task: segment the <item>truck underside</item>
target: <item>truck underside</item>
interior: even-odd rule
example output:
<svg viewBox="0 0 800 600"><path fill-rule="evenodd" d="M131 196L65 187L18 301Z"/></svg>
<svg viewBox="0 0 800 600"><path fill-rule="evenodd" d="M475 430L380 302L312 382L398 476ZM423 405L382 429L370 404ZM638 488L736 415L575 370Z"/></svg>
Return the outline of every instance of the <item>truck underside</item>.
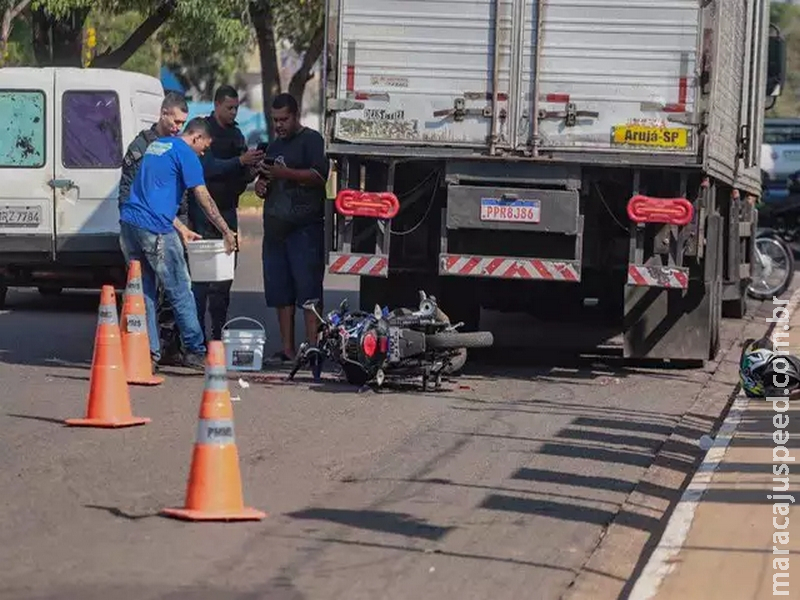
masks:
<svg viewBox="0 0 800 600"><path fill-rule="evenodd" d="M550 165L489 160L373 158L361 154L336 156L339 189L395 193L401 208L392 220L345 216L331 207L329 272L361 276L361 305L368 310L376 304L412 304L419 288L437 295L446 313L469 329L478 328L481 309L529 313L551 325L579 323L593 346L620 345L626 358L702 361L716 355L721 317L743 317L755 222L752 198L705 175L701 169L570 164ZM691 204L689 223L632 222L629 206L635 196L658 199L687 198ZM529 223L482 219L482 198L539 201L539 220ZM544 335L552 346L587 349L585 340L554 340L550 331Z"/></svg>

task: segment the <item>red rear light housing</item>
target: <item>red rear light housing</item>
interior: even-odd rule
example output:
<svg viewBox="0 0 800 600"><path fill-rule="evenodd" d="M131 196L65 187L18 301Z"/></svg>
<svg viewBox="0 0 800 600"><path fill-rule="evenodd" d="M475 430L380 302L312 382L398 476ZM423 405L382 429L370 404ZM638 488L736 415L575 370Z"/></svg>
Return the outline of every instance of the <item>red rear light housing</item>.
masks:
<svg viewBox="0 0 800 600"><path fill-rule="evenodd" d="M362 348L364 352L367 357L372 358L375 354L377 350L378 346L378 341L375 334L370 331L363 336L362 341Z"/></svg>
<svg viewBox="0 0 800 600"><path fill-rule="evenodd" d="M629 200L627 207L627 212L630 220L636 223L657 223L675 225L686 225L692 220L694 207L686 198L657 198L640 195L636 195Z"/></svg>
<svg viewBox="0 0 800 600"><path fill-rule="evenodd" d="M364 217L384 219L392 219L399 211L399 200L392 192L365 192L347 189L339 192L335 201L335 207L340 214L351 217Z"/></svg>

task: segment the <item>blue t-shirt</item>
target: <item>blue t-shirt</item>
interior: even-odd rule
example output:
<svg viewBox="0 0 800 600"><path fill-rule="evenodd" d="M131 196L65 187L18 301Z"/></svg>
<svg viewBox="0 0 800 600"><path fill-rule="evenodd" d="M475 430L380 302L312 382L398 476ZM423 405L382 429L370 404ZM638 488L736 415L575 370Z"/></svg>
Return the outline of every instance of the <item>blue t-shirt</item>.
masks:
<svg viewBox="0 0 800 600"><path fill-rule="evenodd" d="M157 234L165 234L174 230L173 222L175 218L183 195L186 190L205 184L202 165L198 156L187 143L179 137L164 137L155 141L148 147L133 183L128 201L123 204L120 210L120 220L124 222Z"/></svg>

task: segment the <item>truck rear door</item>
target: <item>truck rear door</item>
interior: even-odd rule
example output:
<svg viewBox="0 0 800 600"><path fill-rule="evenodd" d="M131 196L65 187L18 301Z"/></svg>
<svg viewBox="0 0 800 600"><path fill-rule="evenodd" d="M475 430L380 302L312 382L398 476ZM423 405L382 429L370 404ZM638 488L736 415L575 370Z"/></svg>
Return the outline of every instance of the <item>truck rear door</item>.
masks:
<svg viewBox="0 0 800 600"><path fill-rule="evenodd" d="M90 70L57 70L55 81L56 112L55 184L56 248L58 253L71 253L118 252L119 213L117 203L117 194L123 155L121 99L116 89L103 82L102 70L94 78Z"/></svg>
<svg viewBox="0 0 800 600"><path fill-rule="evenodd" d="M510 83L514 7L520 0L339 0L338 88L334 105L338 104L334 135L339 140L407 145L486 147L492 134L492 122L496 123L496 139L500 145L509 139L507 114ZM492 93L496 82L499 101L493 108ZM347 109L348 101L363 103L363 108ZM499 42L495 72L495 40Z"/></svg>
<svg viewBox="0 0 800 600"><path fill-rule="evenodd" d="M2 260L23 258L39 260L51 258L53 253L53 190L49 184L53 177L55 160L53 138L53 72L49 69L0 69L0 176L2 180L0 187L0 252Z"/></svg>
<svg viewBox="0 0 800 600"><path fill-rule="evenodd" d="M700 10L698 0L547 0L540 3L540 36L526 36L524 55L539 54L535 89L531 89L531 98L538 98L538 109L530 137L538 138L538 147L545 149L576 150L581 149L638 152L696 153L697 141L693 125L696 87L695 76L700 35Z"/></svg>

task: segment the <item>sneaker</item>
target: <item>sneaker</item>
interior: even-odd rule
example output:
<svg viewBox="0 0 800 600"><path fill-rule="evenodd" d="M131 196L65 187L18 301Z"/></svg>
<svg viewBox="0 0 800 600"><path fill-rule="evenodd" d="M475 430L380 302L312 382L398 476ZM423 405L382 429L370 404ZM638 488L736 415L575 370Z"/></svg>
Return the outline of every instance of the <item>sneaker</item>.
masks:
<svg viewBox="0 0 800 600"><path fill-rule="evenodd" d="M201 370L205 370L205 356L201 354L193 353L186 353L183 358L182 365L184 367Z"/></svg>

